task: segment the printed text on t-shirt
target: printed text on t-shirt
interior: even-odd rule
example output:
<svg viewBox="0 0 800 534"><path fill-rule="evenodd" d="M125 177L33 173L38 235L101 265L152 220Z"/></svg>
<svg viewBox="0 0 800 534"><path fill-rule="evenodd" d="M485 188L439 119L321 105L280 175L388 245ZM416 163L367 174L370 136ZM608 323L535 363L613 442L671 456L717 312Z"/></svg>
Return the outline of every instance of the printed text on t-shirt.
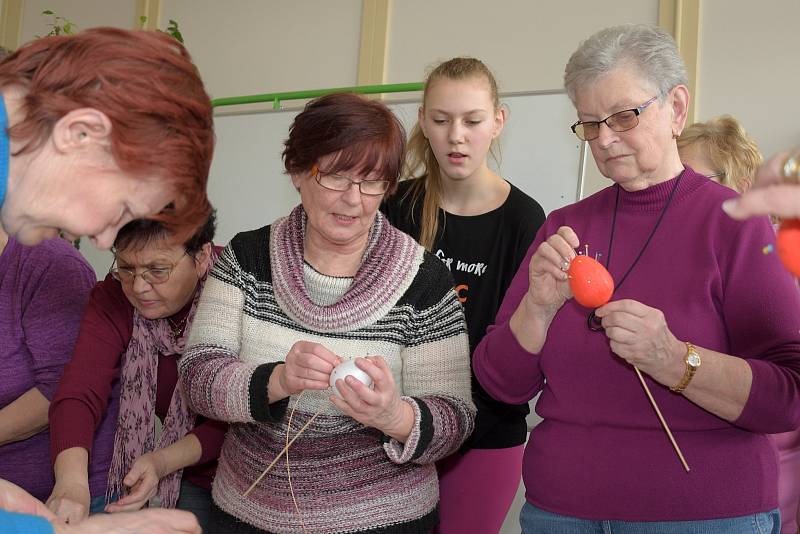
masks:
<svg viewBox="0 0 800 534"><path fill-rule="evenodd" d="M454 258L446 257L444 251L438 248L436 255L451 271L455 269L459 271L475 274L479 277L486 272L488 265L481 262L467 263L457 259L453 266Z"/></svg>

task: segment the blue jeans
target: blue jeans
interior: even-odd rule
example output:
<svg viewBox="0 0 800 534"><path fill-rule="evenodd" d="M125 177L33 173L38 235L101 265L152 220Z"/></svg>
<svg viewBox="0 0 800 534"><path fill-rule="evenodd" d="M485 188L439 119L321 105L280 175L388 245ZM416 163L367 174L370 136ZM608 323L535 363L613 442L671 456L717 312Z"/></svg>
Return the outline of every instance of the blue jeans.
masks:
<svg viewBox="0 0 800 534"><path fill-rule="evenodd" d="M585 520L546 512L526 502L520 514L520 523L523 534L779 534L781 526L780 515L777 509L770 512L724 519L688 521L656 522L635 522L608 520L604 521Z"/></svg>

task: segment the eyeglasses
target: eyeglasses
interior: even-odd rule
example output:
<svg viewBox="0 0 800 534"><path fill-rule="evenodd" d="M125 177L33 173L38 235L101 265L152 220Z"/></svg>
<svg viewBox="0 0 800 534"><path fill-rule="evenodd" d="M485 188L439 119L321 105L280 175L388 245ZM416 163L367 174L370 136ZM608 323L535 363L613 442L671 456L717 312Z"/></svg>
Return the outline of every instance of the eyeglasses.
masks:
<svg viewBox="0 0 800 534"><path fill-rule="evenodd" d="M113 278L123 284L133 284L138 275L146 282L151 285L163 284L169 280L171 273L180 262L184 256L189 256L188 252L184 250L184 254L171 266L157 267L148 268L137 274L136 269L121 267L112 267L109 271ZM116 264L116 257L114 261Z"/></svg>
<svg viewBox="0 0 800 534"><path fill-rule="evenodd" d="M349 190L356 183L361 194L369 196L380 196L384 194L388 191L391 182L387 180L354 180L348 177L323 171L315 165L310 169L318 184L324 188L335 191L343 192Z"/></svg>
<svg viewBox="0 0 800 534"><path fill-rule="evenodd" d="M635 108L620 111L611 115L600 121L577 121L571 126L571 130L575 133L578 138L584 141L590 141L598 138L600 133L600 124L605 123L607 127L616 132L622 132L630 130L636 127L639 122L638 116L651 104L657 100L659 96L655 96L643 104Z"/></svg>

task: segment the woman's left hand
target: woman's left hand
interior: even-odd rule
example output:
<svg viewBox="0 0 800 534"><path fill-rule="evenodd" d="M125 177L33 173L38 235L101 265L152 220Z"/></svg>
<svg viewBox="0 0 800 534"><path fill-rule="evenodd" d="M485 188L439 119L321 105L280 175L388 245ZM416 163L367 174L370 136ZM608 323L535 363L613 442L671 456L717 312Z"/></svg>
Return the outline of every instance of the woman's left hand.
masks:
<svg viewBox="0 0 800 534"><path fill-rule="evenodd" d="M671 333L662 311L647 306L634 300L626 299L611 302L599 308L596 312L596 316L601 319L606 335L610 341L611 350L620 357L663 384L670 385L680 380L685 368L682 358L686 351L686 346Z"/></svg>
<svg viewBox="0 0 800 534"><path fill-rule="evenodd" d="M130 489L130 493L124 496L117 501L106 506L105 511L110 513L140 510L152 497L156 495L159 480L163 476L160 462L156 452L152 452L143 455L136 459L129 472L123 480L123 484Z"/></svg>
<svg viewBox="0 0 800 534"><path fill-rule="evenodd" d="M331 400L342 412L368 427L373 427L404 443L413 428L414 416L413 408L402 400L396 386L391 371L383 358L379 356L372 356L365 358L356 358L356 365L373 379L373 390L354 377L348 376L343 380L337 380L336 385L342 397L332 395Z"/></svg>

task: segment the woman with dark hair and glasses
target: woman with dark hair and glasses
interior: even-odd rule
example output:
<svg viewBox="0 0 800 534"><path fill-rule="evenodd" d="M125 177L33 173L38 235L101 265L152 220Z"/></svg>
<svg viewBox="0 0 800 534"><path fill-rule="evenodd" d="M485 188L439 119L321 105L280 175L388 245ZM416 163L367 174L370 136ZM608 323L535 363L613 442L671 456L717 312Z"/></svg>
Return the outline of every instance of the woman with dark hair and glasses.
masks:
<svg viewBox="0 0 800 534"><path fill-rule="evenodd" d="M625 25L602 30L582 43L566 65L565 86L580 119L571 127L580 139L587 141L599 169L614 185L549 215L510 286L495 322L474 353L474 372L486 391L503 402L522 403L542 391L536 410L545 420L532 431L526 450L523 473L527 491L521 519L523 533L612 531L622 533L779 532L776 457L766 434L791 430L800 424L800 292L775 255L761 251L776 238L766 217L738 223L725 215L720 206L737 193L682 165L676 142L683 129L689 104L685 68L673 39L661 29L643 25ZM577 252L586 250L610 270L616 286L610 302L592 311L573 300L567 272ZM682 465L641 385L647 384L689 467Z"/></svg>
<svg viewBox="0 0 800 534"><path fill-rule="evenodd" d="M288 215L263 228L238 234L224 250L206 285L185 355L180 363L181 380L193 408L203 415L230 422L213 488L212 533L382 532L393 533L430 532L437 522L438 485L435 462L456 450L472 431L475 411L471 396L468 336L463 313L446 266L405 234L391 226L378 209L385 196L395 190L403 162L405 135L399 121L384 104L349 94L334 94L312 101L293 121L283 155L285 167L302 200ZM328 388L333 368L349 359L374 381L371 389L352 376L335 381L340 397ZM265 468L308 422L307 430L291 445L287 457L259 480Z"/></svg>
<svg viewBox="0 0 800 534"><path fill-rule="evenodd" d="M177 369L203 285L216 256L212 241L216 224L213 213L204 224L186 243L176 243L162 222L135 220L122 227L114 243L114 265L107 277L94 288L82 320L78 340L50 408L51 449L57 483L47 505L60 517L74 523L94 511L116 512L138 510L157 494L164 508L176 507L194 512L201 526L205 526L210 505L210 487L226 424L198 417L190 410L177 383ZM164 427L157 441L154 435L156 416Z"/></svg>

